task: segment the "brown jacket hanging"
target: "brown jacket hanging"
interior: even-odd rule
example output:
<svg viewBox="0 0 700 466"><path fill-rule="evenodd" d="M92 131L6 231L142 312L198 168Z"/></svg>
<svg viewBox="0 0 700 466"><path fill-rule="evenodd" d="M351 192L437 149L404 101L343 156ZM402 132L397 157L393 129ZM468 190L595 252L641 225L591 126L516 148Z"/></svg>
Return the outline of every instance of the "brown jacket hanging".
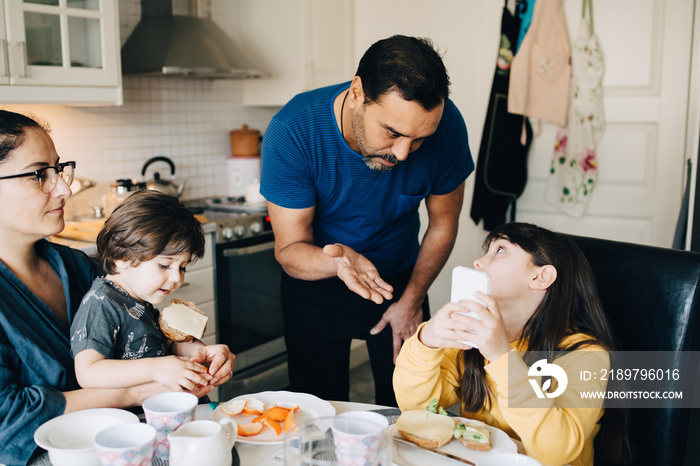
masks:
<svg viewBox="0 0 700 466"><path fill-rule="evenodd" d="M544 120L566 127L570 97L571 63L571 53L562 0L536 0L531 24L512 63L509 88L508 112Z"/></svg>

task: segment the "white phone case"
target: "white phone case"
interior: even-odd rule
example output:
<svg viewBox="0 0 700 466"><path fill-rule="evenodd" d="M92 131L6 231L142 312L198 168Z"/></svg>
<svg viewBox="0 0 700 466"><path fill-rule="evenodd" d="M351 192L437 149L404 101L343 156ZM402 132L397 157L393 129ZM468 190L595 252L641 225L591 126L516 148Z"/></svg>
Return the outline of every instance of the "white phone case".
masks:
<svg viewBox="0 0 700 466"><path fill-rule="evenodd" d="M481 291L487 294L490 294L490 277L487 273L463 266L458 266L453 269L452 277L451 302L457 302L464 299L482 303L475 296L475 291Z"/></svg>
<svg viewBox="0 0 700 466"><path fill-rule="evenodd" d="M453 269L452 277L451 302L458 302L462 300L469 300L483 304L485 304L478 300L475 295L476 290L490 295L490 277L487 273L463 266L458 266ZM475 312L461 313L477 320L481 320ZM466 341L461 342L475 348L479 348L474 343Z"/></svg>

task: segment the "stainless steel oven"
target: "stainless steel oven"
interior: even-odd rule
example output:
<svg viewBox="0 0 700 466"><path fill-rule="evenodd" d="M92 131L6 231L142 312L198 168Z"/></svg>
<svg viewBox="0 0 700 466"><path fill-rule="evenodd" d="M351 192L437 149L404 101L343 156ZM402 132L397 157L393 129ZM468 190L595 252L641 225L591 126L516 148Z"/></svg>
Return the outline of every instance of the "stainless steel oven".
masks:
<svg viewBox="0 0 700 466"><path fill-rule="evenodd" d="M281 269L274 256L274 238L269 218L265 208L245 205L239 199L223 198L203 200L204 208L193 207L194 201L185 202L192 210L200 213L217 224L215 256L217 324L220 343L227 344L236 357L234 375L230 381L219 387L219 401L224 401L239 395L267 390L278 390L288 387L286 347L284 343L280 291Z"/></svg>

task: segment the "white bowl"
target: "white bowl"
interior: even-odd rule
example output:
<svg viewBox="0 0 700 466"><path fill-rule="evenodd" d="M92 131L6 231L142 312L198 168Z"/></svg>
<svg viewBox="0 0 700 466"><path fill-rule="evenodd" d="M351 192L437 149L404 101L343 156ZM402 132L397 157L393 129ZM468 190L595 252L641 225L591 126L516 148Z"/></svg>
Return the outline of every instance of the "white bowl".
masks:
<svg viewBox="0 0 700 466"><path fill-rule="evenodd" d="M48 421L40 426L34 434L34 440L40 447L48 451L49 458L53 466L100 466L94 443L94 439L97 434L107 428L115 425L129 423L138 423L139 419L135 414L121 409L101 408L78 411L60 416Z"/></svg>

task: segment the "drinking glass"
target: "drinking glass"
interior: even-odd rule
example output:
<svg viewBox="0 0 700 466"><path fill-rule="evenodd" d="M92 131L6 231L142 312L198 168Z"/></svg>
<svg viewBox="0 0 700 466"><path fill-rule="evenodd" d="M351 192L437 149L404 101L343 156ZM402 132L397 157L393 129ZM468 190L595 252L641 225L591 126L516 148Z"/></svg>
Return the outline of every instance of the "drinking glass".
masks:
<svg viewBox="0 0 700 466"><path fill-rule="evenodd" d="M284 441L284 466L389 466L391 462L391 440L385 432L385 426L372 420L359 417L332 416L308 420L298 426L298 430L286 434Z"/></svg>

